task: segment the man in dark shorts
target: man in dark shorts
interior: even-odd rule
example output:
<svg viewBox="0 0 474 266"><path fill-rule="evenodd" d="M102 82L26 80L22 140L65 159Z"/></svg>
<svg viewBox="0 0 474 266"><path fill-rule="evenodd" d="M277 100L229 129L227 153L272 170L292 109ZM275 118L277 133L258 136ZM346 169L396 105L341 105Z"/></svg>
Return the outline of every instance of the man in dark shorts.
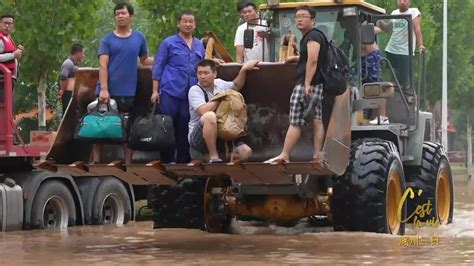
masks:
<svg viewBox="0 0 474 266"><path fill-rule="evenodd" d="M72 97L74 89L75 83L75 75L77 68L78 63L82 61L84 57L84 47L80 44L73 44L71 48L70 56L65 60L61 66L60 75L60 91L58 97L62 99L62 112L64 116L67 107Z"/></svg>
<svg viewBox="0 0 474 266"><path fill-rule="evenodd" d="M115 21L116 27L114 31L107 34L101 40L98 53L99 59L99 80L96 90L100 102L108 102L111 97L116 101L119 112L124 113L126 117L130 116L134 103L137 86L138 73L137 58L139 58L141 64L151 66L153 63L153 58L149 57L147 44L144 36L141 32L131 29L131 24L134 12L133 7L128 3L120 3L115 6L114 11ZM100 156L101 145L95 144L93 150L93 162L99 162ZM124 146L125 163L129 164L132 160L133 151Z"/></svg>
<svg viewBox="0 0 474 266"><path fill-rule="evenodd" d="M301 32L303 37L300 43L300 55L295 57L289 57L286 62L298 61L297 66L297 73L296 84L290 99L290 110L289 119L290 125L287 132L282 152L277 156L264 162L267 163L276 163L280 161L288 162L290 155L301 135L301 127L307 125L304 115L306 98L310 95L316 99L314 107L314 118L312 122L314 142L314 147L313 160L319 160L323 159L322 148L325 133L322 118L322 106L323 96L322 75L319 68L320 61L325 60L327 51L327 45L324 37L321 32L314 30L316 19L315 11L311 7L305 6L297 8L295 19L297 27Z"/></svg>

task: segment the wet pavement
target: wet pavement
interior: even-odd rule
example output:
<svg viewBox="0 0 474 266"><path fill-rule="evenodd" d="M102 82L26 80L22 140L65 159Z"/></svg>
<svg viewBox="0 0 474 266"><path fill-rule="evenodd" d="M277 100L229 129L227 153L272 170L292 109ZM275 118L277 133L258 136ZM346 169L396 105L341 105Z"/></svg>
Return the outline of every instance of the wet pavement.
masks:
<svg viewBox="0 0 474 266"><path fill-rule="evenodd" d="M324 227L312 227L302 223L290 228L255 224L250 222L233 222L233 234L210 234L198 230L172 229L152 230L152 222L135 222L122 227L112 226L88 226L71 228L65 231L24 231L0 233L0 265L40 264L44 265L87 264L101 265L120 264L210 264L218 265L247 263L256 264L285 264L292 263L305 264L324 263L357 264L403 263L430 264L474 264L474 187L468 187L465 176L456 176L455 189L456 197L454 219L452 224L435 229L413 229L409 224L405 238L381 234L348 232L332 232L332 228Z"/></svg>

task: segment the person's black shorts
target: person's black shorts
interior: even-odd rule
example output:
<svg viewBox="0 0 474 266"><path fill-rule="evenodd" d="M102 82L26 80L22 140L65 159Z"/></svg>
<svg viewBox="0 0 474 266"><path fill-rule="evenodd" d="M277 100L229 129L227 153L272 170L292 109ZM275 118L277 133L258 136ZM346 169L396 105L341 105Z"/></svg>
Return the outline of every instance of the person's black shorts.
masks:
<svg viewBox="0 0 474 266"><path fill-rule="evenodd" d="M133 108L135 104L135 97L133 96L111 96L111 98L115 100L117 105L118 111L123 114L129 114L129 115L133 112ZM99 95L96 95L96 98L99 98Z"/></svg>
<svg viewBox="0 0 474 266"><path fill-rule="evenodd" d="M71 99L73 95L73 91L65 90L62 96L62 114L64 115Z"/></svg>
<svg viewBox="0 0 474 266"><path fill-rule="evenodd" d="M133 112L133 108L135 104L135 97L131 96L111 96L111 98L115 100L117 104L117 107L120 113L125 113L130 114Z"/></svg>

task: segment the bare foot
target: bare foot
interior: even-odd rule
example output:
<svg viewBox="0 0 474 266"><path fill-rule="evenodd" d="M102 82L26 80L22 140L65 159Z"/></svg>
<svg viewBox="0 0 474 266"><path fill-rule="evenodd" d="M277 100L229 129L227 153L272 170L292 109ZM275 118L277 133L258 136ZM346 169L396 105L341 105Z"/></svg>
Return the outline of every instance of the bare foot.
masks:
<svg viewBox="0 0 474 266"><path fill-rule="evenodd" d="M313 155L312 163L313 162L319 163L322 162L326 160L326 153L322 151L319 152L315 155Z"/></svg>

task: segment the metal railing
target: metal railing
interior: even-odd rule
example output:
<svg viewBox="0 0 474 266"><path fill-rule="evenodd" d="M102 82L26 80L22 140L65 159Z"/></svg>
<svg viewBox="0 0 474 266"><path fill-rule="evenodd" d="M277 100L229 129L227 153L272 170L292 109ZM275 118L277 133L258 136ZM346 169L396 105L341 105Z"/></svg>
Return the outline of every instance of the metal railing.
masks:
<svg viewBox="0 0 474 266"><path fill-rule="evenodd" d="M4 91L4 98L3 107L6 120L5 118L0 121L0 127L2 127L6 130L5 141L5 150L8 155L12 151L13 143L13 132L12 121L14 125L13 116L13 92L12 73L4 64L0 63L0 72L2 73L2 77L0 77L0 82L3 83Z"/></svg>

